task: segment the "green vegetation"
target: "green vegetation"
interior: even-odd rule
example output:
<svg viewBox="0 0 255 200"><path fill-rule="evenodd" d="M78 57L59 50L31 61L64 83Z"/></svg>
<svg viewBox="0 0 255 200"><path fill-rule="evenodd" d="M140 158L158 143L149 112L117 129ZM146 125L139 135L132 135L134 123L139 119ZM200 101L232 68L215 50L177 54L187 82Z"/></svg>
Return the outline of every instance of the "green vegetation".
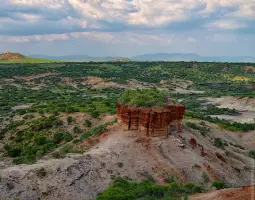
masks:
<svg viewBox="0 0 255 200"><path fill-rule="evenodd" d="M202 120L209 121L209 122L217 124L227 130L234 131L242 131L246 132L248 131L255 130L255 123L246 123L230 122L223 119L220 119L216 117L206 116L199 114L201 113L188 112L190 111L186 112L185 113L185 117L188 118L200 119Z"/></svg>
<svg viewBox="0 0 255 200"><path fill-rule="evenodd" d="M68 116L67 118L67 122L70 123L74 120L73 119L72 116Z"/></svg>
<svg viewBox="0 0 255 200"><path fill-rule="evenodd" d="M89 120L85 120L84 123L85 126L87 127L91 127L92 125L92 124Z"/></svg>
<svg viewBox="0 0 255 200"><path fill-rule="evenodd" d="M55 134L51 140L51 134L48 129L53 129L58 127L62 125L62 121L58 118L54 116L50 117L42 117L38 119L33 120L26 124L26 128L22 129L23 130L18 130L13 133L13 139L8 143L4 145L5 153L9 156L14 158L13 162L16 164L25 163L33 163L44 155L48 152L52 151L54 148L58 147L58 145L66 136L62 138L62 134Z"/></svg>
<svg viewBox="0 0 255 200"><path fill-rule="evenodd" d="M91 136L94 136L99 135L106 131L108 126L113 124L117 122L117 119L116 119L112 121L101 125L97 126L94 128L88 131L87 131L80 136L81 141L82 140L86 139Z"/></svg>
<svg viewBox="0 0 255 200"><path fill-rule="evenodd" d="M255 150L251 150L251 152L250 150L248 154L249 156L250 157L254 159L255 159Z"/></svg>
<svg viewBox="0 0 255 200"><path fill-rule="evenodd" d="M212 187L214 187L218 190L225 188L226 184L224 182L215 180L214 182L213 180Z"/></svg>
<svg viewBox="0 0 255 200"><path fill-rule="evenodd" d="M127 90L123 93L119 99L119 102L122 104L131 105L129 106L146 107L162 107L166 104L167 100L167 96L165 93L155 89L144 89L142 90Z"/></svg>
<svg viewBox="0 0 255 200"><path fill-rule="evenodd" d="M100 134L107 129L106 124L92 128L91 120L84 121L84 126L92 130L84 132L79 124L70 118L66 119L69 123L69 132L64 128L60 119L64 116L70 116L75 112L82 112L99 119L103 114L115 114L117 101L137 106L148 106L163 107L168 96L174 101L185 104L186 109L185 118L199 119L217 124L223 128L232 131L246 131L255 130L255 124L235 123L209 116L222 114L235 115L241 114L234 109L218 108L213 105L203 104L206 102L201 98L210 96L215 97L228 95L240 97L255 97L254 85L255 79L253 71L244 71L245 63L174 62L78 62L74 63L68 62L57 62L32 59L26 59L17 64L10 61L0 63L0 142L5 144L4 156L12 157L15 163L33 163L38 159L66 145L70 140L81 141L75 137L84 139L94 135ZM113 82L120 84L134 83L134 89L138 87L163 88L166 94L156 89L128 90L116 87L96 87L86 84L87 76L94 76L102 78L107 82ZM173 91L176 85L182 85L177 81L192 81L193 83L187 89L204 90L205 94L179 94ZM186 124L192 128L197 130L205 137L210 131L206 125L200 124ZM245 77L245 81L237 81L237 77ZM248 66L255 66L252 62ZM244 148L240 146L234 145L239 148ZM44 77L39 75L46 74Z"/></svg>
<svg viewBox="0 0 255 200"><path fill-rule="evenodd" d="M0 64L15 64L28 63L26 64L33 63L41 64L44 63L55 63L60 62L62 61L47 60L43 59L33 58L25 57L24 59L16 60L0 60Z"/></svg>
<svg viewBox="0 0 255 200"><path fill-rule="evenodd" d="M202 192L202 188L192 183L188 183L184 185L180 185L175 182L173 182L168 185L159 185L152 182L148 180L146 180L139 182L128 181L121 178L117 178L114 182L112 186L111 186L102 193L97 196L96 200L152 200L180 200L184 197L186 197L191 194L198 193Z"/></svg>
<svg viewBox="0 0 255 200"><path fill-rule="evenodd" d="M203 126L195 124L197 123L186 122L185 124L186 126L199 131L203 136L205 136L210 132L210 128Z"/></svg>
<svg viewBox="0 0 255 200"><path fill-rule="evenodd" d="M214 146L218 147L219 148L224 148L224 145L225 147L223 140L222 142L221 138L215 138L214 141Z"/></svg>

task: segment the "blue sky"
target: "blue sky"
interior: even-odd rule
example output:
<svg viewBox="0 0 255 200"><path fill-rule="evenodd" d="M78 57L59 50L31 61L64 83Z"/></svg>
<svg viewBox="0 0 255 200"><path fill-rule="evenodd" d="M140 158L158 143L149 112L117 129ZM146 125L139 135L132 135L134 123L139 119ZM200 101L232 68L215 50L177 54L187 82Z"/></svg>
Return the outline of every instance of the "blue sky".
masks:
<svg viewBox="0 0 255 200"><path fill-rule="evenodd" d="M201 55L216 56L255 56L255 0L0 0L0 52L12 51L13 52L20 52L27 55L33 54L56 55L63 55L74 54L96 56L130 56L148 53L159 53L163 52L170 53L196 53Z"/></svg>

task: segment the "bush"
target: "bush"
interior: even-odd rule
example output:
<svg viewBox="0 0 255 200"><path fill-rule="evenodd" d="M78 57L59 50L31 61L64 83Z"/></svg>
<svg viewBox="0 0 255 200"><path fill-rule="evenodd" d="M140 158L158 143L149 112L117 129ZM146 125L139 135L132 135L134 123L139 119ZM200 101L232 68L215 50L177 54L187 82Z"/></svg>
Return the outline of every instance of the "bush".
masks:
<svg viewBox="0 0 255 200"><path fill-rule="evenodd" d="M92 124L89 120L85 120L84 123L85 126L87 127L91 127L92 125Z"/></svg>
<svg viewBox="0 0 255 200"><path fill-rule="evenodd" d="M223 189L225 187L225 183L224 182L218 181L215 180L214 182L213 180L212 187L214 187L218 190Z"/></svg>
<svg viewBox="0 0 255 200"><path fill-rule="evenodd" d="M64 134L62 133L55 133L53 137L53 141L55 144L59 144L64 138Z"/></svg>
<svg viewBox="0 0 255 200"><path fill-rule="evenodd" d="M74 126L73 131L75 134L79 134L82 133L82 129L80 127L76 126Z"/></svg>
<svg viewBox="0 0 255 200"><path fill-rule="evenodd" d="M250 152L249 150L248 156L254 159L255 159L255 150L251 150Z"/></svg>
<svg viewBox="0 0 255 200"><path fill-rule="evenodd" d="M98 118L100 115L99 111L95 110L91 112L91 116L94 118Z"/></svg>
<svg viewBox="0 0 255 200"><path fill-rule="evenodd" d="M73 138L73 137L70 133L66 132L68 133L64 133L63 138L66 142L68 142L72 140Z"/></svg>
<svg viewBox="0 0 255 200"><path fill-rule="evenodd" d="M39 135L35 137L35 140L36 144L41 145L45 144L47 142L47 138L43 135Z"/></svg>
<svg viewBox="0 0 255 200"><path fill-rule="evenodd" d="M215 138L214 141L214 146L218 147L219 148L224 148L224 142L219 138Z"/></svg>
<svg viewBox="0 0 255 200"><path fill-rule="evenodd" d="M67 118L67 122L70 123L74 120L73 119L72 116L68 116Z"/></svg>
<svg viewBox="0 0 255 200"><path fill-rule="evenodd" d="M8 145L4 145L4 148L7 154L12 157L17 157L21 155L22 149L18 147L12 147Z"/></svg>
<svg viewBox="0 0 255 200"><path fill-rule="evenodd" d="M176 181L173 180L175 179L173 178L175 177L171 176L167 178L167 182L171 183Z"/></svg>

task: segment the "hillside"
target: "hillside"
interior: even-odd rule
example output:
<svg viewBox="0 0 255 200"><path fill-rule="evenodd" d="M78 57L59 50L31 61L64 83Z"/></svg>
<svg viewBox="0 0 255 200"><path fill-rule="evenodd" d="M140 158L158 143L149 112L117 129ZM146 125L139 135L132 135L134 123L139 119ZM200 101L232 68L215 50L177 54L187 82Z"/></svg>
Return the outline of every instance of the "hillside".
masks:
<svg viewBox="0 0 255 200"><path fill-rule="evenodd" d="M0 197L4 199L69 199L81 199L88 200L95 199L98 194L102 192L106 194L114 179L119 176L137 183L142 180L155 180L155 184L161 184L166 188L171 180L175 180L180 185L184 184L190 186L190 182L202 188L204 192L213 190L212 183L216 180L220 181L224 187L240 187L251 184L252 163L255 156L255 126L254 119L255 115L254 106L255 100L253 64L239 63L150 62L59 62L57 63L3 63L0 67ZM123 112L123 119L116 115L116 103L122 101L127 104L138 106L159 106L166 101L166 97L177 104L185 105L184 121L171 124L167 133L169 137L144 137L144 129L152 127L149 122L140 126L141 130L132 130L139 119L131 111ZM166 114L162 115L148 112L147 119L157 126L153 126L155 132L162 128L162 120L167 120L170 115ZM132 119L128 130L124 131L126 125L124 119ZM175 133L179 125L183 124L182 133Z"/></svg>
<svg viewBox="0 0 255 200"><path fill-rule="evenodd" d="M0 54L0 61L12 61L16 60L16 61L28 59L23 55L18 53L14 53L8 52L6 53Z"/></svg>
<svg viewBox="0 0 255 200"><path fill-rule="evenodd" d="M6 52L8 53L4 53L0 54L0 64L3 63L49 63L54 61L48 60L35 58L31 58L23 55L19 53L18 53Z"/></svg>
<svg viewBox="0 0 255 200"><path fill-rule="evenodd" d="M204 126L211 129L210 135L204 136L198 131L185 127L180 137L177 133L167 138L150 138L137 136L137 131L122 131L121 124L117 124L109 126L107 131L100 136L92 140L83 141L84 146L88 145L88 150L83 154L69 154L69 156L63 159L56 159L42 160L36 164L16 166L0 170L1 175L0 194L3 198L18 197L21 199L36 199L40 197L51 199L60 199L65 200L70 199L94 199L96 195L104 190L111 184L114 177L127 177L133 180L138 180L145 179L149 175L153 177L157 183L164 183L167 178L173 176L178 183L183 183L192 182L197 183L205 188L209 189L213 180L221 180L232 186L250 185L250 178L252 164L251 159L245 155L245 151L237 147L230 145L221 148L214 146L212 138L220 137L224 142L236 144L241 139L229 132L222 132L219 128L207 123ZM201 126L199 121L193 121L191 122ZM15 182L11 181L15 178Z"/></svg>

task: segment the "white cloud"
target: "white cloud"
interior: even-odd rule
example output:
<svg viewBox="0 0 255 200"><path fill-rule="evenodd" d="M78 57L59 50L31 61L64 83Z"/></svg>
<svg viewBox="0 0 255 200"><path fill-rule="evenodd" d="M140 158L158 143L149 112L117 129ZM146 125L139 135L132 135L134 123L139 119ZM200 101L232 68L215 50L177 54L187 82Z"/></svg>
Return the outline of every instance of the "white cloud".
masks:
<svg viewBox="0 0 255 200"><path fill-rule="evenodd" d="M219 21L215 21L206 25L206 27L211 28L216 28L228 30L234 29L238 29L246 27L246 24L233 20L217 20Z"/></svg>
<svg viewBox="0 0 255 200"><path fill-rule="evenodd" d="M42 19L42 17L38 15L33 14L19 13L18 12L17 16L26 21L30 23L34 23Z"/></svg>
<svg viewBox="0 0 255 200"><path fill-rule="evenodd" d="M74 38L85 38L90 40L94 40L104 42L108 42L106 43L113 41L114 37L111 33L99 32L72 32L74 33L70 33L70 36Z"/></svg>
<svg viewBox="0 0 255 200"><path fill-rule="evenodd" d="M67 34L50 34L46 35L42 35L24 36L0 36L0 41L4 42L17 43L23 43L35 41L48 41L63 40L67 40L69 38Z"/></svg>
<svg viewBox="0 0 255 200"><path fill-rule="evenodd" d="M233 42L237 40L237 39L236 35L230 34L222 34L216 33L218 34L213 34L206 37L207 40L215 42Z"/></svg>

